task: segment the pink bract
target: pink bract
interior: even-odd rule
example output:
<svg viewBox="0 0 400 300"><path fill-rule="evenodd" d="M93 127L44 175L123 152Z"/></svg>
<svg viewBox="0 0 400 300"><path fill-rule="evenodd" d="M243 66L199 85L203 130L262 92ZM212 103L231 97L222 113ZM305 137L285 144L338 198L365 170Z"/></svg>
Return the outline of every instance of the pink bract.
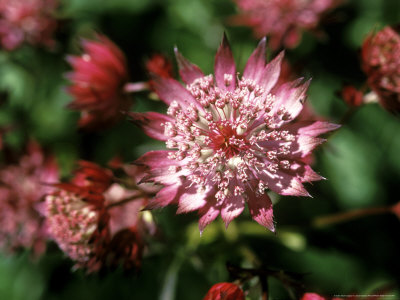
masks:
<svg viewBox="0 0 400 300"><path fill-rule="evenodd" d="M201 231L220 214L227 226L235 218L242 213L246 202L254 220L271 230L275 230L273 219L272 203L266 191L268 189L282 195L309 196L302 183L323 179L305 161L314 148L326 140L316 136L338 128L338 125L320 121L294 121L303 108L309 81L303 82L302 78L274 87L279 77L283 52L267 64L265 59L266 39L262 40L249 59L242 76L238 77L233 57L228 42L225 37L215 57L215 76L209 75L205 76L199 68L191 63L176 51L180 74L187 87L172 78L163 78L159 77L154 79L156 92L169 107L166 115L153 112L131 114L134 120L149 136L166 142L168 150L150 151L138 159L137 163L146 166L149 174L143 181L153 182L164 186L150 202L149 209L178 204L178 214L198 210L200 215L199 227Z"/></svg>
<svg viewBox="0 0 400 300"><path fill-rule="evenodd" d="M400 111L400 61L399 57L400 51L400 36L396 28L393 28L388 26L383 29L375 33L370 34L365 40L362 46L362 67L368 78L367 81L370 87L378 96L380 104L386 109L392 112L399 113Z"/></svg>
<svg viewBox="0 0 400 300"><path fill-rule="evenodd" d="M48 185L58 181L58 169L53 156L46 156L36 143L31 142L29 146L26 154L22 156L16 164L4 165L0 171L0 244L2 248L9 251L13 251L22 248L31 248L35 254L39 254L45 250L45 246L47 235L44 225L44 218L42 214L41 202L44 196L52 190Z"/></svg>
<svg viewBox="0 0 400 300"><path fill-rule="evenodd" d="M35 46L40 45L48 47L53 47L55 43L52 36L57 26L57 22L53 16L58 5L58 2L54 0L0 0L0 39L2 47L8 50L13 50L19 47L25 42Z"/></svg>
<svg viewBox="0 0 400 300"><path fill-rule="evenodd" d="M82 45L84 52L81 56L68 56L67 60L73 68L73 72L68 73L67 78L73 83L68 88L68 92L74 97L74 101L69 104L70 109L81 111L80 126L91 129L112 125L122 117L122 112L128 110L131 104L128 96L124 93L123 88L128 80L128 74L125 56L119 48L112 42L104 36L98 35L96 40L82 40Z"/></svg>
<svg viewBox="0 0 400 300"><path fill-rule="evenodd" d="M339 1L335 0L243 0L235 0L238 6L241 11L240 15L234 18L235 23L246 25L253 28L254 33L258 38L266 35L271 38L270 45L274 50L282 46L291 48L296 46L300 42L302 31L315 29L318 25L322 16L327 12L337 6Z"/></svg>

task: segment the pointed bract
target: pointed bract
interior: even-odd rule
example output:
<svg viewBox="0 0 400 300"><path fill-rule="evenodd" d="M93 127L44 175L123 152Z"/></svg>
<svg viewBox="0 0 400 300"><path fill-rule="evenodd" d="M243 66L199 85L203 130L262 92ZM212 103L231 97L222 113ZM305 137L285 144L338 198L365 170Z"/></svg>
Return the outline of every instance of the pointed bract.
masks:
<svg viewBox="0 0 400 300"><path fill-rule="evenodd" d="M174 51L178 65L179 71L180 76L182 79L186 84L190 84L195 80L199 78L204 77L204 75L200 68L196 65L187 60L183 55L179 52L177 47L175 47Z"/></svg>
<svg viewBox="0 0 400 300"><path fill-rule="evenodd" d="M236 68L232 52L229 43L225 34L224 34L222 42L219 48L215 58L215 75L216 85L221 89L231 91L235 90L236 86Z"/></svg>

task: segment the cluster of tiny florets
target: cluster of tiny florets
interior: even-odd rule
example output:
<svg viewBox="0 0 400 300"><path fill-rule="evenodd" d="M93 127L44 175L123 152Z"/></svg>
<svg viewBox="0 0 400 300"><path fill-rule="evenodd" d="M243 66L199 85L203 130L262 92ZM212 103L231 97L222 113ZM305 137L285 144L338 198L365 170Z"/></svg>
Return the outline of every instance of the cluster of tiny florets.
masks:
<svg viewBox="0 0 400 300"><path fill-rule="evenodd" d="M47 221L53 237L63 251L72 259L78 262L83 262L88 260L93 248L93 244L90 243L90 239L97 228L99 214L93 206L85 202L78 195L64 191L59 191L61 192L46 197L47 209Z"/></svg>

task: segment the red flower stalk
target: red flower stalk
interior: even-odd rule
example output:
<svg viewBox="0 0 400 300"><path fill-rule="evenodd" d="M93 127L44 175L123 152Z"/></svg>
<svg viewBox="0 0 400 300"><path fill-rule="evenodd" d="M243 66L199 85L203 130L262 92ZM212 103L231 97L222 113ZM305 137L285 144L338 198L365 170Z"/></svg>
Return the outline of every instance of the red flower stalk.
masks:
<svg viewBox="0 0 400 300"><path fill-rule="evenodd" d="M164 186L150 202L148 209L178 204L178 214L198 210L201 215L199 225L201 231L220 214L227 225L243 211L246 203L254 220L271 230L275 230L273 220L272 203L266 192L267 188L281 195L309 196L302 183L323 179L304 161L315 147L326 141L316 136L338 128L338 125L320 121L293 121L301 112L309 83L299 79L276 86L279 76L283 52L267 64L265 59L266 43L264 38L248 60L242 78L238 77L233 57L225 36L215 58L215 77L211 75L205 76L199 68L191 63L176 51L180 74L187 87L172 78L154 77L156 94L169 106L166 115L153 112L131 114L132 118L149 136L165 142L169 150L151 151L142 156L137 163L146 167L149 174L143 181L159 184Z"/></svg>
<svg viewBox="0 0 400 300"><path fill-rule="evenodd" d="M45 250L45 246L47 235L43 225L44 221L41 212L41 201L45 195L51 191L50 185L58 180L58 169L53 157L45 155L36 143L32 142L28 146L27 153L22 156L17 163L3 166L0 173L0 244L2 248L9 251L13 251L22 248L32 248L35 254L39 254Z"/></svg>
<svg viewBox="0 0 400 300"><path fill-rule="evenodd" d="M218 283L212 286L203 299L204 300L243 300L245 299L244 294L240 287L235 284L227 282L221 282L223 283Z"/></svg>
<svg viewBox="0 0 400 300"><path fill-rule="evenodd" d="M361 55L362 61L362 67L367 76L367 82L370 88L377 94L380 104L389 111L397 113L400 112L400 61L399 57L400 51L400 36L396 28L387 26L383 29L375 33L370 34L365 40L362 46L362 51Z"/></svg>
<svg viewBox="0 0 400 300"><path fill-rule="evenodd" d="M68 56L67 60L73 68L73 72L68 73L67 77L73 84L68 88L68 92L74 97L74 101L69 104L70 109L81 111L81 118L79 122L79 126L92 129L109 125L114 123L122 117L122 113L128 110L131 104L129 98L123 89L128 80L128 74L125 56L117 46L104 36L98 35L96 40L82 40L82 45L84 52L81 56Z"/></svg>
<svg viewBox="0 0 400 300"><path fill-rule="evenodd" d="M260 38L266 35L270 37L270 44L273 49L277 49L281 46L291 48L295 47L300 42L302 30L312 30L316 29L322 17L329 11L336 7L340 2L336 0L311 0L307 1L299 0L235 0L240 10L240 15L234 18L234 22L240 24L247 26L252 27L256 37Z"/></svg>
<svg viewBox="0 0 400 300"><path fill-rule="evenodd" d="M56 0L0 0L0 42L2 47L7 50L13 50L19 47L25 42L34 46L39 45L49 47L53 47L55 43L52 36L57 26L57 22L54 18L54 14L58 4Z"/></svg>
<svg viewBox="0 0 400 300"><path fill-rule="evenodd" d="M47 225L51 235L60 247L70 258L76 262L76 267L86 268L88 272L94 272L105 267L115 267L122 264L125 269L137 268L140 266L145 243L144 236L152 231L151 224L144 220L140 211L147 202L147 196L146 191L137 189L129 190L116 183L112 183L111 170L104 169L92 163L82 161L71 183L56 184L59 190L46 197L47 217Z"/></svg>

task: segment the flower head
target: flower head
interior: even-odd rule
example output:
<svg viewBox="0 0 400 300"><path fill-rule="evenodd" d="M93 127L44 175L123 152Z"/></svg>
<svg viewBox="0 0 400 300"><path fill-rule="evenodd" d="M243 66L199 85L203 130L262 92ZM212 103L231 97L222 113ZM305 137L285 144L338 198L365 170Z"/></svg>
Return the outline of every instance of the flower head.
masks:
<svg viewBox="0 0 400 300"><path fill-rule="evenodd" d="M74 101L70 103L69 108L81 111L81 118L78 124L82 127L91 128L112 124L122 116L121 112L126 111L130 105L130 100L124 92L123 87L128 80L128 75L125 56L117 46L104 36L98 35L96 40L83 40L82 45L84 52L81 56L68 56L67 59L75 71L66 74L68 78L73 84L68 88L68 92L74 97Z"/></svg>
<svg viewBox="0 0 400 300"><path fill-rule="evenodd" d="M58 180L58 169L53 157L45 155L36 143L31 142L29 146L26 154L21 157L17 163L3 166L0 172L0 244L2 248L11 251L21 248L32 248L37 255L45 249L46 232L43 223L44 219L41 213L41 200L51 189L48 185Z"/></svg>
<svg viewBox="0 0 400 300"><path fill-rule="evenodd" d="M246 202L254 220L273 231L272 203L266 192L267 188L281 195L308 196L302 183L323 179L303 161L316 146L325 141L317 135L339 128L339 126L325 122L294 121L301 111L309 82L302 83L302 79L280 85L271 93L279 76L283 52L267 64L265 60L266 43L264 38L248 60L242 77L237 77L236 68L228 42L225 37L215 58L215 77L211 75L205 76L198 67L192 64L176 51L180 74L187 87L172 78L155 78L155 89L159 96L169 107L166 115L153 112L132 114L133 119L149 136L166 142L167 151L151 151L142 156L137 162L147 167L149 175L143 181L153 182L164 186L151 201L148 208L162 207L174 203L178 204L178 213L200 210L200 232L220 214L227 225L242 212Z"/></svg>
<svg viewBox="0 0 400 300"><path fill-rule="evenodd" d="M53 16L54 12L58 5L57 0L0 0L0 40L1 46L7 50L13 50L19 47L24 42L34 45L41 45L49 47L55 46L52 36L57 26L57 23Z"/></svg>
<svg viewBox="0 0 400 300"><path fill-rule="evenodd" d="M337 5L339 1L333 0L251 0L235 0L241 12L240 16L236 17L236 22L253 28L254 33L258 38L266 35L270 36L272 48L276 49L282 46L291 48L296 46L299 42L301 38L301 34L302 30L310 30L316 28L322 16Z"/></svg>
<svg viewBox="0 0 400 300"><path fill-rule="evenodd" d="M367 81L370 87L378 96L380 104L386 109L392 112L400 112L400 61L399 57L400 51L400 36L395 28L387 26L379 32L370 34L365 40L362 46L362 67L368 78Z"/></svg>
<svg viewBox="0 0 400 300"><path fill-rule="evenodd" d="M221 282L223 283L218 283L212 286L203 299L204 300L243 300L245 299L244 294L240 287L233 283L225 282Z"/></svg>
<svg viewBox="0 0 400 300"><path fill-rule="evenodd" d="M76 267L86 268L90 273L105 267L114 267L120 265L127 269L140 267L144 246L144 236L152 231L152 224L145 220L139 210L146 204L148 195L142 190L136 189L128 189L119 184L112 182L110 170L104 169L92 163L82 161L71 183L65 183L57 184L58 190L46 197L47 219L47 226L52 237L63 251L76 263Z"/></svg>

